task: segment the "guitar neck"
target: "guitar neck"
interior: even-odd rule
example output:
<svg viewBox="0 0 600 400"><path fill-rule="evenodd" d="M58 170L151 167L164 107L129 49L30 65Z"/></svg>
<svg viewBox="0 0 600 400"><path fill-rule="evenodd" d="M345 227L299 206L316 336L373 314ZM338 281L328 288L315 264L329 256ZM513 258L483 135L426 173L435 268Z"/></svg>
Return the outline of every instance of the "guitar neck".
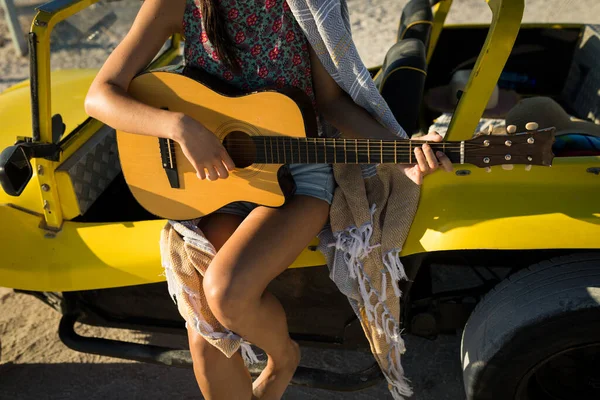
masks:
<svg viewBox="0 0 600 400"><path fill-rule="evenodd" d="M421 146L425 143L429 143L433 150L445 153L453 163L464 163L465 146L463 142L447 142L435 143L403 139L394 141L367 139L298 138L279 136L252 136L256 151L256 163L267 164L370 164L390 163L407 164L416 162L414 151L415 147Z"/></svg>

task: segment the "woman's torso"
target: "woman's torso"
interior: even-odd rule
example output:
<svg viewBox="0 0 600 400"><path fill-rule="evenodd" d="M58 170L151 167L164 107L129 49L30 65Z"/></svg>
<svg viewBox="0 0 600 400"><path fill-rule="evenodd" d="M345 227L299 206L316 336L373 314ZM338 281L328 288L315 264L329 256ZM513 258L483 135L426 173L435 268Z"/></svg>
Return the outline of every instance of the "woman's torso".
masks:
<svg viewBox="0 0 600 400"><path fill-rule="evenodd" d="M310 60L306 38L290 10L285 0L225 0L215 1L227 24L227 30L235 46L240 72L234 72L223 63L207 37L202 20L202 15L198 0L186 0L186 7L184 15L183 28L185 39L185 64L198 67L244 91L252 91L267 87L281 87L290 85L301 89L314 101Z"/></svg>

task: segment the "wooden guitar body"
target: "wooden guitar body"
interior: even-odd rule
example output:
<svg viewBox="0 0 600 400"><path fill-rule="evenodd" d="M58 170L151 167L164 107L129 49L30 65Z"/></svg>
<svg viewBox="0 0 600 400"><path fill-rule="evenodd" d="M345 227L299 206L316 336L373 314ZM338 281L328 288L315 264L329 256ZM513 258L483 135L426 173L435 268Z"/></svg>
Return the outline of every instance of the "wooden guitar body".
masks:
<svg viewBox="0 0 600 400"><path fill-rule="evenodd" d="M171 188L161 157L158 138L118 131L117 140L123 174L134 197L148 211L165 218L180 220L191 219L206 215L229 203L236 201L247 201L269 206L281 206L285 199L278 180L278 172L282 164L252 164L232 171L228 179L213 181L198 179L194 169L177 145L173 145L180 188ZM229 135L241 132L250 136L270 136L305 137L305 120L296 101L285 95L272 91L259 92L237 97L230 97L213 90L183 75L167 72L150 72L137 76L130 85L129 92L136 99L154 107L182 112L202 123L222 141ZM243 162L234 159L236 166Z"/></svg>

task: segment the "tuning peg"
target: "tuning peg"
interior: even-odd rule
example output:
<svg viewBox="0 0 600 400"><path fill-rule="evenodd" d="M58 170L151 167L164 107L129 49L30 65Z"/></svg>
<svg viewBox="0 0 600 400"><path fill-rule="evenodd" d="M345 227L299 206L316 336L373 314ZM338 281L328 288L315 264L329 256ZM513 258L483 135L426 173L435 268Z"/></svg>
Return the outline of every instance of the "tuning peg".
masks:
<svg viewBox="0 0 600 400"><path fill-rule="evenodd" d="M507 133L513 135L511 134L515 134L517 131L517 126L515 125L508 125L506 128Z"/></svg>
<svg viewBox="0 0 600 400"><path fill-rule="evenodd" d="M525 127L529 131L537 130L539 128L539 124L535 122L528 122Z"/></svg>

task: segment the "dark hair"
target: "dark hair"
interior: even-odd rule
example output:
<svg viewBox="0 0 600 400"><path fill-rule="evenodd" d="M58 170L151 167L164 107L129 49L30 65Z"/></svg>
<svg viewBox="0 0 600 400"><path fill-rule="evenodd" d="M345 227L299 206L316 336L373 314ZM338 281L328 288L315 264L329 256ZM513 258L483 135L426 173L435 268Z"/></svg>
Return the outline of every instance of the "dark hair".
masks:
<svg viewBox="0 0 600 400"><path fill-rule="evenodd" d="M235 45L226 28L226 20L224 16L220 11L217 4L218 0L199 0L204 27L209 41L210 41L222 62L232 70L238 73L240 68L238 64L235 50Z"/></svg>

